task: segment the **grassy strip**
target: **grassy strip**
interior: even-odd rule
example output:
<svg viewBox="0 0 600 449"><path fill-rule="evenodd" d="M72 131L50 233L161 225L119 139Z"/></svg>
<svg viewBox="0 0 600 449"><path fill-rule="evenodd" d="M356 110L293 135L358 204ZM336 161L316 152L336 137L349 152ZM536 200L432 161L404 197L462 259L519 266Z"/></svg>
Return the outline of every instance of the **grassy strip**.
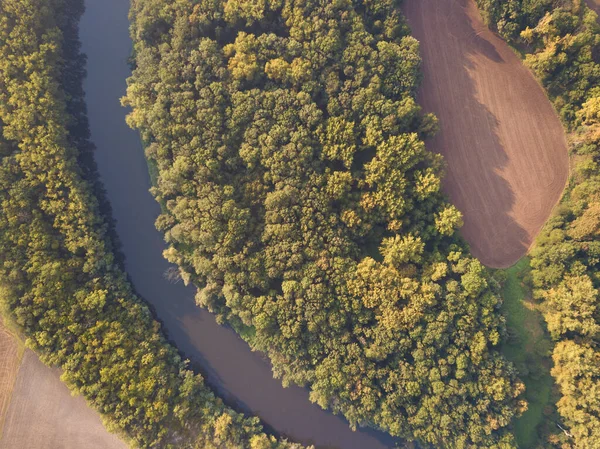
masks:
<svg viewBox="0 0 600 449"><path fill-rule="evenodd" d="M552 395L553 379L550 374L551 362L550 356L553 345L545 327L545 323L538 304L532 299L531 290L528 281L530 270L529 259L525 257L512 267L503 271L506 277L502 292L504 300L503 310L507 318L507 328L509 337L502 347L502 351L505 357L515 364L527 388L525 396L529 404L528 410L519 418L514 421L514 431L519 447L525 449L542 447L542 436L546 433L547 415L552 412L554 400Z"/></svg>
<svg viewBox="0 0 600 449"><path fill-rule="evenodd" d="M599 395L595 393L600 387L598 339L600 274L599 253L600 218L596 212L600 199L600 89L600 29L597 15L580 1L541 0L534 2L522 0L476 0L494 28L512 45L523 49L525 63L544 87L570 134L573 169L567 189L559 205L536 240L536 246L531 252L533 296L543 302L543 312L554 341L552 374L556 380L559 400L557 404L560 415L553 424L554 432L544 443L544 447L594 449L599 447L600 436Z"/></svg>

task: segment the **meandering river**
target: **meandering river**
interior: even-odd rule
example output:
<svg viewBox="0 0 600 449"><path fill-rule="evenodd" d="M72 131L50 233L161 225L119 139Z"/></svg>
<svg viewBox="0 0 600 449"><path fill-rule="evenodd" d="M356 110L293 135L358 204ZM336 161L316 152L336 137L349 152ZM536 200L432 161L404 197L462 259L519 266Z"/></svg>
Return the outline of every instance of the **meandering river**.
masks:
<svg viewBox="0 0 600 449"><path fill-rule="evenodd" d="M126 260L126 268L139 294L152 305L168 336L205 376L209 384L230 404L242 411L258 415L271 430L298 442L315 444L318 448L345 449L381 449L394 447L394 441L383 433L367 430L353 432L345 421L309 402L307 390L297 387L283 388L279 380L273 379L270 365L260 353L252 352L244 341L228 328L218 325L211 314L195 306L193 289L167 280L164 273L171 267L161 256L165 247L162 236L153 226L160 207L149 193L150 181L144 156L137 133L127 127L125 120L126 110L120 106L119 100L125 93L126 79L130 74L128 59L131 53L131 43L128 31L129 0L86 0L86 12L80 24L80 40L88 58L87 67L88 75L84 85L92 138L97 148L96 157L98 168L117 222L116 228Z"/></svg>

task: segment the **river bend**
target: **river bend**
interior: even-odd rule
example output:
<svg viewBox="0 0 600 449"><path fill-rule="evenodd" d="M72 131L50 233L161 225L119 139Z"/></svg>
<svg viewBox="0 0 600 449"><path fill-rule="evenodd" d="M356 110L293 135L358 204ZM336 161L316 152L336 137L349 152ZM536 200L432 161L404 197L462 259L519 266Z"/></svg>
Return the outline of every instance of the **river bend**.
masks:
<svg viewBox="0 0 600 449"><path fill-rule="evenodd" d="M270 365L260 353L252 352L247 344L231 329L218 325L211 314L195 305L193 289L168 281L165 274L171 265L161 256L165 246L162 236L153 225L160 211L158 204L149 193L150 181L138 134L127 127L125 120L126 110L120 106L119 100L126 92L126 79L130 74L128 62L132 46L128 29L129 2L125 0L86 0L86 11L80 24L81 49L87 56L87 77L84 84L92 140L96 146L96 159L100 176L111 204L117 233L121 242L127 271L138 293L152 305L157 316L162 322L167 336L194 365L198 366L210 385L230 404L242 411L258 415L270 430L298 442L314 444L321 449L382 449L394 447L393 440L383 433L367 430L353 432L344 420L309 402L307 390L297 387L283 388L279 380L273 379Z"/></svg>

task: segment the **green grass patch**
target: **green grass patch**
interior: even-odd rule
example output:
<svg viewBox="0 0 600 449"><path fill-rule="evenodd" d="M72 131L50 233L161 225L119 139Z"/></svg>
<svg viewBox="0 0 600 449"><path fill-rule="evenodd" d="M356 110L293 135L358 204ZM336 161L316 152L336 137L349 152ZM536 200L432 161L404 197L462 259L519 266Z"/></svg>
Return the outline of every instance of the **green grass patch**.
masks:
<svg viewBox="0 0 600 449"><path fill-rule="evenodd" d="M153 159L147 158L146 159L147 165L151 183L152 187L157 185L159 173L158 168L156 163Z"/></svg>
<svg viewBox="0 0 600 449"><path fill-rule="evenodd" d="M503 309L507 319L507 325L509 337L502 347L502 351L506 358L513 362L519 371L520 375L526 386L525 398L529 403L527 411L513 423L515 435L520 449L542 448L544 444L540 436L545 433L544 429L548 426L548 417L553 411L554 407L552 395L553 379L550 374L552 364L550 356L553 344L546 330L545 323L536 303L532 299L530 289L524 281L529 276L530 268L528 258L523 258L514 266L504 271L506 278L503 288L503 296L504 300Z"/></svg>

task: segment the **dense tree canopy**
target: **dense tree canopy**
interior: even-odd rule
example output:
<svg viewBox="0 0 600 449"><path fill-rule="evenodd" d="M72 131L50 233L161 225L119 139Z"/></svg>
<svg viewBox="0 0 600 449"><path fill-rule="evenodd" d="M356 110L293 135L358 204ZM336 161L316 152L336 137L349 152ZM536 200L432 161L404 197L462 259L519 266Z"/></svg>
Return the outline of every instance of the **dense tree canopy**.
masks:
<svg viewBox="0 0 600 449"><path fill-rule="evenodd" d="M301 446L278 441L264 434L257 418L248 419L228 408L203 384L202 378L188 370L175 349L166 342L147 307L137 298L115 259L92 185L94 168L81 162L89 160L89 143L86 138L81 94L82 60L76 41L77 21L84 3L79 0L1 0L0 5L0 301L27 337L27 344L39 353L44 362L62 367L64 381L100 412L108 429L119 433L134 446L146 448L295 449Z"/></svg>
<svg viewBox="0 0 600 449"><path fill-rule="evenodd" d="M183 0L134 0L131 14L136 66L124 103L133 107L128 123L142 131L150 161L158 167L159 176L153 192L165 209L157 223L170 245L164 256L180 265L183 278L200 286L196 301L242 332L254 348L266 352L282 382L309 386L312 401L345 415L352 425L373 425L389 432L442 446L460 448L512 448L515 442L506 427L524 405L518 398L523 388L512 367L495 349L505 332L496 282L455 235L462 222L460 214L440 193L441 157L426 150L421 139L436 131L435 118L422 114L414 99L420 67L417 42L409 34L395 1Z"/></svg>
<svg viewBox="0 0 600 449"><path fill-rule="evenodd" d="M505 38L509 40L518 38L522 30L529 26L535 26L544 14L550 10L556 2L555 0L475 0L479 7L486 22L493 27Z"/></svg>
<svg viewBox="0 0 600 449"><path fill-rule="evenodd" d="M514 0L506 1L476 0L493 26L507 39L524 53L526 62L546 89L562 119L570 127L578 123L576 113L584 102L598 96L597 88L600 83L600 66L598 56L600 37L597 15L580 0L540 0L536 1ZM510 23L510 32L503 28L505 23Z"/></svg>
<svg viewBox="0 0 600 449"><path fill-rule="evenodd" d="M600 27L597 23L597 16L580 1L542 1L532 10L530 1L514 0L510 2L479 0L480 4L501 32L512 44L524 49L526 62L547 89L566 125L572 132L570 137L574 159L574 171L561 204L540 235L532 252L533 281L536 297L542 300L549 331L557 343L553 353L554 367L552 371L562 396L557 405L564 420L562 436L553 440L560 448L596 449L600 441L600 268L600 112ZM514 28L510 34L502 31L503 16L496 11L507 10L509 3L518 12L513 15Z"/></svg>

